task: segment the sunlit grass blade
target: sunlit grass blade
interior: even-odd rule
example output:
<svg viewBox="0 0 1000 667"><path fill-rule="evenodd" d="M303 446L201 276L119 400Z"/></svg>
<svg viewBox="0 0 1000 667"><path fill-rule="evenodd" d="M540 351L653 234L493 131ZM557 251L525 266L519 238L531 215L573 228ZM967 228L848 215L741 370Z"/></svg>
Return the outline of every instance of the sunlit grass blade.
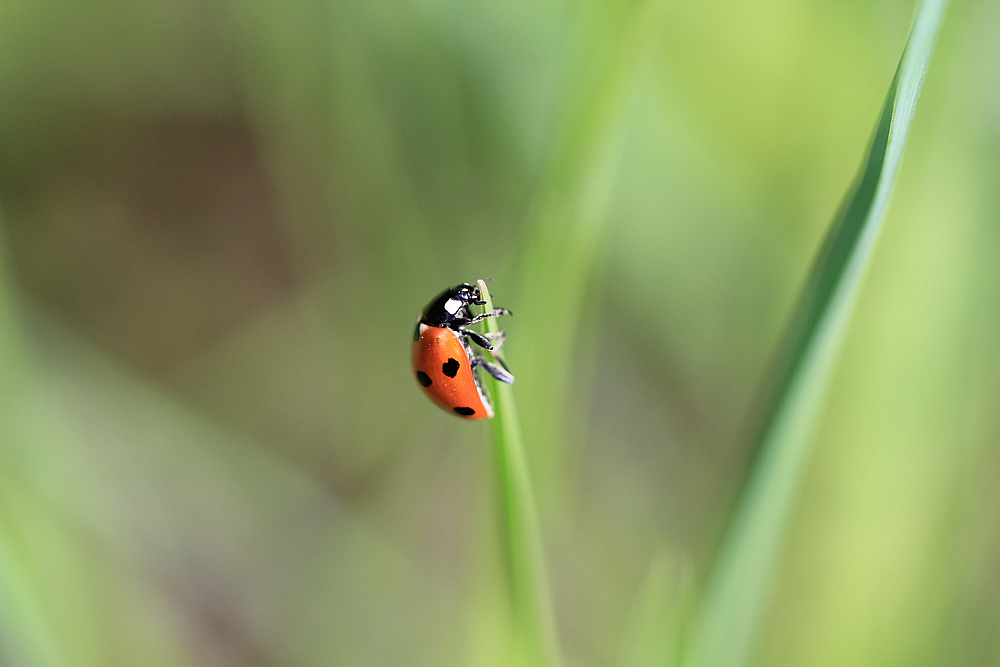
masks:
<svg viewBox="0 0 1000 667"><path fill-rule="evenodd" d="M923 80L945 9L945 0L922 1L857 180L836 217L800 301L796 316L781 349L770 400L766 404L757 442L757 456L704 593L694 627L688 664L698 667L736 667L748 664L771 586L775 564L788 520L797 498L800 480L826 389L880 231Z"/></svg>
<svg viewBox="0 0 1000 667"><path fill-rule="evenodd" d="M497 381L488 374L484 374L494 402L495 415L492 421L495 465L498 473L507 570L515 636L522 659L532 665L556 667L562 663L537 512L519 423L511 385ZM485 302L485 313L494 309L485 281L479 280L478 284ZM485 330L491 334L500 330L496 318L486 318Z"/></svg>

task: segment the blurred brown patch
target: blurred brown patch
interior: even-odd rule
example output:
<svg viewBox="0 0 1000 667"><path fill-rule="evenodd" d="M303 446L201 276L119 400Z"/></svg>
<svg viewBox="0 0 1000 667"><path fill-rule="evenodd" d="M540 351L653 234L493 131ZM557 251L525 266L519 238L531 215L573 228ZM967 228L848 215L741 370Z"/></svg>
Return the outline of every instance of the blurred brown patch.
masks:
<svg viewBox="0 0 1000 667"><path fill-rule="evenodd" d="M146 117L74 112L9 177L9 234L16 267L30 290L74 319L87 334L141 368L152 372L169 366L222 335L268 305L290 296L295 286L288 243L249 123L243 117Z"/></svg>

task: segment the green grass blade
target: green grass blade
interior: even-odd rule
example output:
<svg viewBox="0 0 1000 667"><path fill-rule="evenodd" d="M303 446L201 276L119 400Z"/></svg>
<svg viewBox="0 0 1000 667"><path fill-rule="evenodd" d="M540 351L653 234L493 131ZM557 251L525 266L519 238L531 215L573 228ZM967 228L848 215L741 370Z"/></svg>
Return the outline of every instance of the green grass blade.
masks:
<svg viewBox="0 0 1000 667"><path fill-rule="evenodd" d="M700 667L736 667L749 664L784 532L797 496L801 476L828 382L882 224L921 87L945 8L946 0L925 0L920 7L857 180L837 215L799 303L799 310L781 350L782 358L757 442L758 454L703 597L694 627L688 663Z"/></svg>
<svg viewBox="0 0 1000 667"><path fill-rule="evenodd" d="M507 548L506 560L515 634L522 657L529 664L552 667L562 664L537 512L512 387L485 374L494 403L495 416L492 420L494 455L499 480L504 538ZM485 304L485 312L493 311L493 304L485 283L481 279L478 283ZM487 332L497 332L500 328L495 318L486 318L484 327Z"/></svg>
<svg viewBox="0 0 1000 667"><path fill-rule="evenodd" d="M561 444L562 406L570 384L572 355L551 355L552 322L560 322L560 340L571 348L591 274L605 233L605 219L625 138L636 83L653 45L661 0L630 0L620 3L585 2L581 4L581 30L574 74L568 85L573 97L564 104L567 113L560 136L553 142L552 161L526 223L520 267L521 297L518 301L518 368L531 369L518 379L518 391L525 410L535 472L552 489L565 477ZM538 511L531 486L521 428L513 398L513 387L485 378L495 400L496 415L492 422L496 463L500 480L515 630L530 661L553 665L561 664L550 593L541 544ZM496 330L497 324L487 319L486 331ZM484 284L480 283L486 301L490 301ZM558 285L558 298L553 298L553 288Z"/></svg>

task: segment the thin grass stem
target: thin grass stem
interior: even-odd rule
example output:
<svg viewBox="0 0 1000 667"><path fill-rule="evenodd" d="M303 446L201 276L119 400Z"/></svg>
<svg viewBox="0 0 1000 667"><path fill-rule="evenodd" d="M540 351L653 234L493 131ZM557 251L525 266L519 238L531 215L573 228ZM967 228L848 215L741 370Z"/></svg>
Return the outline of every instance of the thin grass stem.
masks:
<svg viewBox="0 0 1000 667"><path fill-rule="evenodd" d="M495 417L491 420L495 460L501 503L501 522L506 552L506 571L513 614L513 624L522 659L528 664L549 667L559 667L562 663L538 517L512 386L487 376L486 382L494 401ZM494 309L485 281L477 281L488 313ZM489 333L500 331L496 318L486 318L484 328Z"/></svg>

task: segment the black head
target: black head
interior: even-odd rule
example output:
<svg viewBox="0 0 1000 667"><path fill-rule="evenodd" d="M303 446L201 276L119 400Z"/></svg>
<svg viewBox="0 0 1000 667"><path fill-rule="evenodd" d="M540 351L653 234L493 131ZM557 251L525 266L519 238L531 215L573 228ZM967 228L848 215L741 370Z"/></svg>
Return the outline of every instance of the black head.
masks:
<svg viewBox="0 0 1000 667"><path fill-rule="evenodd" d="M457 325L464 324L470 319L469 305L484 305L479 288L468 283L463 283L445 290L425 307L420 321L430 326L445 327L452 323Z"/></svg>

